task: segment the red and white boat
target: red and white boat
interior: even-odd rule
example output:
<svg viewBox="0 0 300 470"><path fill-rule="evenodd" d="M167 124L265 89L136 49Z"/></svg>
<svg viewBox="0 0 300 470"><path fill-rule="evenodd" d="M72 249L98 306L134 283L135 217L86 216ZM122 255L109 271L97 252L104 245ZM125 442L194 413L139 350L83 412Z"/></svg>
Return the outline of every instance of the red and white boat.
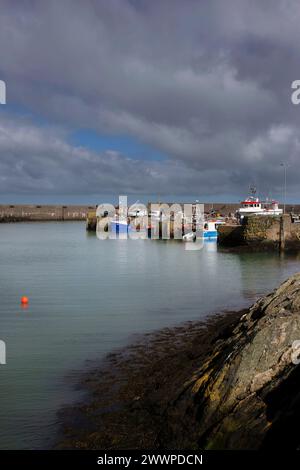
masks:
<svg viewBox="0 0 300 470"><path fill-rule="evenodd" d="M274 216L278 216L282 214L283 210L279 208L279 204L276 200L265 201L261 201L259 198L251 196L241 202L241 206L237 212L237 217L242 220L246 216L251 215Z"/></svg>

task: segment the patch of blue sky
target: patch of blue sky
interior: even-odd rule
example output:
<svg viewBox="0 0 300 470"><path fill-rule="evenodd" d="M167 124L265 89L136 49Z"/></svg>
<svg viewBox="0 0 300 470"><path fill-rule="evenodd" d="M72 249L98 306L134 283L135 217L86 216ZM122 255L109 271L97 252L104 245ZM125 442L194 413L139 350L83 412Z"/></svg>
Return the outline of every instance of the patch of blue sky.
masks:
<svg viewBox="0 0 300 470"><path fill-rule="evenodd" d="M30 109L25 106L11 102L9 104L8 101L5 105L1 106L0 107L0 114L4 114L8 116L19 118L29 118L31 122L37 125L38 126L45 126L50 125L50 124L49 120L39 114L33 113L35 112L30 111Z"/></svg>
<svg viewBox="0 0 300 470"><path fill-rule="evenodd" d="M91 129L78 129L69 133L69 144L76 146L81 146L97 152L111 150L116 151L130 158L147 161L164 161L168 159L168 156L150 145L146 144L134 137L125 135L105 134L99 133ZM13 117L24 118L29 118L31 122L38 126L38 127L51 126L51 122L46 118L31 111L25 106L11 102L0 107L0 114L10 115Z"/></svg>
<svg viewBox="0 0 300 470"><path fill-rule="evenodd" d="M85 147L98 152L109 150L117 151L124 155L138 160L157 161L163 161L167 159L167 156L151 146L144 143L133 137L124 135L101 134L89 129L81 129L72 133L69 138L70 143L73 145Z"/></svg>

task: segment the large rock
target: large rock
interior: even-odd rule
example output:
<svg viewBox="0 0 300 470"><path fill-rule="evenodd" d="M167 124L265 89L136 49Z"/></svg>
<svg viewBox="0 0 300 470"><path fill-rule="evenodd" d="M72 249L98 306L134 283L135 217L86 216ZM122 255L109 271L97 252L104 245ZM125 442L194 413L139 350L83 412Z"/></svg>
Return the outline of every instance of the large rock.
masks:
<svg viewBox="0 0 300 470"><path fill-rule="evenodd" d="M90 393L89 399L84 403L63 410L65 439L57 446L61 448L102 449L237 449L281 448L300 448L300 438L297 429L300 418L300 368L294 342L300 340L300 273L290 278L271 294L259 300L248 310L212 317L206 323L192 324L163 330L159 333L116 354L112 354L105 367L89 372L84 383Z"/></svg>
<svg viewBox="0 0 300 470"><path fill-rule="evenodd" d="M225 339L219 339L207 359L185 384L169 413L168 421L172 423L172 415L184 416L183 423L193 419L194 424L193 441L197 441L200 448L235 449L251 449L272 446L277 443L286 447L297 448L300 444L300 438L294 430L300 416L300 372L297 364L297 353L295 341L300 340L300 273L290 278L271 294L258 301L241 319L230 336Z"/></svg>

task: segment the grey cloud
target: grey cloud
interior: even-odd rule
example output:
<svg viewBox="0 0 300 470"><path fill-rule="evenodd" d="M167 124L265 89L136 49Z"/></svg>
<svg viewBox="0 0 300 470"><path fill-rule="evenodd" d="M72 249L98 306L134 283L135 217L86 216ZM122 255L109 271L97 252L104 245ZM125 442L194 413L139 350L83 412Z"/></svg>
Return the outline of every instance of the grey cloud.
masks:
<svg viewBox="0 0 300 470"><path fill-rule="evenodd" d="M40 190L40 181L46 191L60 190L79 192L90 191L93 186L99 184L106 188L123 188L133 192L143 191L141 175L148 192L156 193L162 185L165 192L237 195L246 190L250 181L255 180L264 192L267 188L280 195L282 180L281 160L288 161L294 167L290 179L290 196L297 197L299 141L298 136L300 110L290 103L290 82L299 77L299 31L300 5L296 0L282 1L237 0L200 2L195 0L162 0L158 2L119 0L66 0L50 2L27 1L18 3L1 0L0 39L1 49L0 74L8 83L8 100L25 106L56 124L47 143L43 142L43 131L30 123L31 141L14 138L10 164L2 146L0 164L5 166L8 177L23 190ZM141 140L167 155L167 162L135 162L122 155L107 153L100 155L70 146L62 132L86 126L101 132L128 134ZM27 180L20 182L21 172L25 168ZM29 159L24 162L21 157L22 149ZM83 170L83 161L89 170Z"/></svg>

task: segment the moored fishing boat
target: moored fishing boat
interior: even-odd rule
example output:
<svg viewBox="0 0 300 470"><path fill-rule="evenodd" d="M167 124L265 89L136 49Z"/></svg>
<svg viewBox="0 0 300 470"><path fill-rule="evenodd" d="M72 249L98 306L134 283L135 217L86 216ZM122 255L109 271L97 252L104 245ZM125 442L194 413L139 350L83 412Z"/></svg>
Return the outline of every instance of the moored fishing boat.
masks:
<svg viewBox="0 0 300 470"><path fill-rule="evenodd" d="M218 232L217 233L217 228L218 224L224 223L222 221L214 220L210 220L205 222L204 221L203 228L202 237L197 237L205 240L217 240ZM183 236L183 241L189 242L192 241L196 241L197 238L196 232L192 231L190 232L189 232Z"/></svg>
<svg viewBox="0 0 300 470"><path fill-rule="evenodd" d="M218 234L217 229L217 222L215 221L207 221L204 223L203 230L203 238L206 239L217 239Z"/></svg>
<svg viewBox="0 0 300 470"><path fill-rule="evenodd" d="M237 212L237 218L241 220L246 216L252 215L269 216L278 216L282 214L283 210L279 208L279 203L274 200L261 201L258 197L251 196L247 198L241 202L241 206Z"/></svg>
<svg viewBox="0 0 300 470"><path fill-rule="evenodd" d="M120 220L116 219L110 221L110 231L117 234L122 233L128 233L129 229L130 231L130 226L127 221L128 220Z"/></svg>

